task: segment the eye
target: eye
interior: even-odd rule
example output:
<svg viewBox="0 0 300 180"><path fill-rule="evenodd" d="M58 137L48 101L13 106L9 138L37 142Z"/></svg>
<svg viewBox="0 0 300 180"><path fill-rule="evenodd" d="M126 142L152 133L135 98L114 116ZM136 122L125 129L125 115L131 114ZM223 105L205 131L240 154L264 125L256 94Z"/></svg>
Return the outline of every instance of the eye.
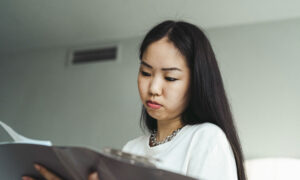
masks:
<svg viewBox="0 0 300 180"><path fill-rule="evenodd" d="M168 81L174 81L178 80L178 79L170 77L168 77L164 78Z"/></svg>
<svg viewBox="0 0 300 180"><path fill-rule="evenodd" d="M151 76L151 74L144 71L141 71L141 74L144 76Z"/></svg>

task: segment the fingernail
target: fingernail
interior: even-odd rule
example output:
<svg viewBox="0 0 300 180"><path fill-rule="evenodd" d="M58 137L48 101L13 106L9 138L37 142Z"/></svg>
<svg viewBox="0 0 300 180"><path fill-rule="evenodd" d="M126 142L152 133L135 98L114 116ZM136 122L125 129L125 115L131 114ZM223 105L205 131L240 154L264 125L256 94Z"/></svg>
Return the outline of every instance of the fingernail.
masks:
<svg viewBox="0 0 300 180"><path fill-rule="evenodd" d="M34 165L35 169L39 171L41 168L39 165L35 164Z"/></svg>

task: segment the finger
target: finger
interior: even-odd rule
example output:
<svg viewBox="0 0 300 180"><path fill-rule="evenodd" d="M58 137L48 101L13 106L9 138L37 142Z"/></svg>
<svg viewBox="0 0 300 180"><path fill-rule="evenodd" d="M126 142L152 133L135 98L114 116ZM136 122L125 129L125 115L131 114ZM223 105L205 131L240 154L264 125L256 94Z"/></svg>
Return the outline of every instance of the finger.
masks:
<svg viewBox="0 0 300 180"><path fill-rule="evenodd" d="M36 180L33 178L28 176L24 176L23 175L22 180Z"/></svg>
<svg viewBox="0 0 300 180"><path fill-rule="evenodd" d="M61 180L60 178L48 170L44 167L40 165L36 164L34 164L35 169L41 174L48 180Z"/></svg>
<svg viewBox="0 0 300 180"><path fill-rule="evenodd" d="M98 175L98 173L96 172L91 173L88 177L88 180L99 180Z"/></svg>

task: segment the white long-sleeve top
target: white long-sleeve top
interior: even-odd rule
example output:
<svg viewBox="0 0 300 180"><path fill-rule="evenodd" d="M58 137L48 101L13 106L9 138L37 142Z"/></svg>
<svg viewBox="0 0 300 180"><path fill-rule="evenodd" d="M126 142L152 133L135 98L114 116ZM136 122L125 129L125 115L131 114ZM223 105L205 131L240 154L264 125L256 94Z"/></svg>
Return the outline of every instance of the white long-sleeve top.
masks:
<svg viewBox="0 0 300 180"><path fill-rule="evenodd" d="M211 123L206 122L201 124L193 125L187 125L182 128L172 140L160 145L152 147L149 146L149 142L150 134L144 135L130 141L125 144L122 151L138 155L160 159L155 165L159 168L203 180L237 180L237 172L235 160L231 147L222 129Z"/></svg>

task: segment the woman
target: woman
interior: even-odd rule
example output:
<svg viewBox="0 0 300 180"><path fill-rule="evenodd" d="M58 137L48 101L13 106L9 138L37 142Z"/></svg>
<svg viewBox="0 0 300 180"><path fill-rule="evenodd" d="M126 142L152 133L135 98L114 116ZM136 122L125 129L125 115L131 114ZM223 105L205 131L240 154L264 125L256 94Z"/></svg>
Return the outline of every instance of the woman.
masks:
<svg viewBox="0 0 300 180"><path fill-rule="evenodd" d="M149 134L142 136L130 141L124 146L123 150L127 152L160 159L158 167L200 179L215 180L246 180L243 164L243 157L241 148L224 88L221 76L215 56L209 41L202 31L194 25L184 22L165 21L159 24L149 31L142 43L140 49L140 68L138 78L138 88L143 106L141 120L141 126L147 129ZM97 174L92 174L90 178L98 179ZM41 167L46 174L52 174L42 167Z"/></svg>

